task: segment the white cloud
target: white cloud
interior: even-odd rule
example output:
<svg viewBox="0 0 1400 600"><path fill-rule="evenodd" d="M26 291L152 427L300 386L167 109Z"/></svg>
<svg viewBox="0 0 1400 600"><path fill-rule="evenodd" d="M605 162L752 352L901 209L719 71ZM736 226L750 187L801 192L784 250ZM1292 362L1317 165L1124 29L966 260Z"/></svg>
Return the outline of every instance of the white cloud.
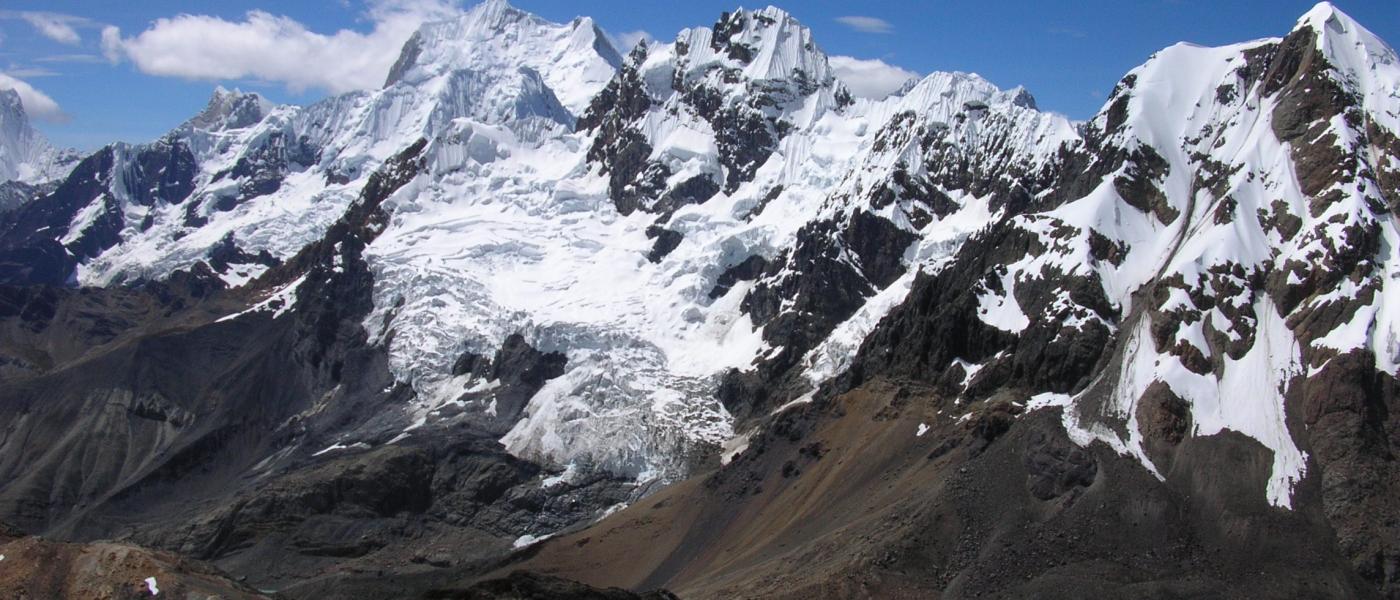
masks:
<svg viewBox="0 0 1400 600"><path fill-rule="evenodd" d="M111 25L103 27L100 34L101 40L100 45L104 56L107 60L115 64L121 59L122 51L122 41L119 28Z"/></svg>
<svg viewBox="0 0 1400 600"><path fill-rule="evenodd" d="M43 56L33 59L37 62L48 63L103 63L103 58L93 54L60 54L56 55Z"/></svg>
<svg viewBox="0 0 1400 600"><path fill-rule="evenodd" d="M621 54L625 55L631 51L640 42L645 41L650 42L655 39L649 32L642 30L635 30L637 31L623 32L614 34L609 32L609 37L614 46Z"/></svg>
<svg viewBox="0 0 1400 600"><path fill-rule="evenodd" d="M47 68L35 66L21 66L12 64L4 72L13 77L22 78L50 77L58 75L59 73Z"/></svg>
<svg viewBox="0 0 1400 600"><path fill-rule="evenodd" d="M878 59L859 59L848 56L830 56L829 61L838 79L844 82L854 96L878 99L886 97L897 91L910 81L919 78L918 73L896 66L888 64Z"/></svg>
<svg viewBox="0 0 1400 600"><path fill-rule="evenodd" d="M55 41L66 44L75 45L81 43L81 37L73 27L60 16L47 13L38 13L30 12L24 13L23 18L38 30L43 35Z"/></svg>
<svg viewBox="0 0 1400 600"><path fill-rule="evenodd" d="M0 73L0 89L14 89L18 94L25 111L31 118L54 122L65 122L69 120L69 116L63 112L55 101L26 82L4 73Z"/></svg>
<svg viewBox="0 0 1400 600"><path fill-rule="evenodd" d="M143 73L197 80L226 80L249 79L279 83L297 93L313 88L335 93L380 87L408 37L425 21L447 18L460 12L455 4L438 0L393 0L375 3L366 15L374 27L367 33L343 29L327 35L311 31L298 21L259 10L250 11L241 22L212 16L184 15L156 20L149 28L131 37L124 37L115 26L102 30L102 50L110 61L129 60Z"/></svg>
<svg viewBox="0 0 1400 600"><path fill-rule="evenodd" d="M28 23L43 36L60 43L71 45L77 45L81 43L81 35L76 31L78 27L95 26L94 22L86 18L58 13L39 11L0 11L0 18L13 19L19 19Z"/></svg>
<svg viewBox="0 0 1400 600"><path fill-rule="evenodd" d="M887 21L876 17L866 16L842 16L835 18L836 21L849 27L857 31L865 33L888 34L893 32L893 25Z"/></svg>

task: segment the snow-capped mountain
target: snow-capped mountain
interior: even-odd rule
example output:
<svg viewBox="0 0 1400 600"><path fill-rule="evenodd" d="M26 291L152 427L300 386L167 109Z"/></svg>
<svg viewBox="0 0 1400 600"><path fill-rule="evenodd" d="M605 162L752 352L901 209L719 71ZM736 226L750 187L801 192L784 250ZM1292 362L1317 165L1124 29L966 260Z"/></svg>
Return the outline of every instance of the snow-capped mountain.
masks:
<svg viewBox="0 0 1400 600"><path fill-rule="evenodd" d="M27 184L39 184L63 177L78 159L77 153L71 150L61 150L54 147L38 132L32 128L28 116L23 107L19 94L13 89L0 90L0 183L15 181Z"/></svg>
<svg viewBox="0 0 1400 600"><path fill-rule="evenodd" d="M930 127L950 121L945 151L984 152L975 145L1009 145L1035 163L1074 133L1065 119L1037 112L1024 90L1003 92L974 75L939 73L886 102L851 99L807 29L779 8L725 14L713 27L684 30L669 44L640 45L623 64L589 19L554 25L498 2L487 2L455 21L427 25L409 41L382 91L338 96L306 108L273 106L256 96L218 89L205 111L151 145L109 147L78 169L103 183L71 202L61 189L32 223L35 241L63 266L41 279L99 285L160 278L204 260L231 287L252 280L317 238L344 212L377 165L418 138L428 139L425 174L384 203L392 218L365 254L375 278L374 306L365 327L389 352L391 369L418 397L405 409L418 427L449 406L513 425L502 439L516 454L558 465L578 463L638 477L676 477L733 435L733 419L718 389L765 359L824 361L812 382L828 377L897 294L888 294L821 348L832 328L905 271L903 248L874 248L854 239L862 265L841 259L848 239L888 234L907 244L924 227L967 205L954 233L933 233L957 239L992 214L981 203L960 196L933 207L933 198L890 199L890 177L922 182L924 172L899 167L911 140L876 140L889 121L917 116ZM518 332L535 348L567 354L569 368L525 406L496 407L488 382L452 370L463 353L490 355ZM823 255L814 269L856 287L839 302L799 295L799 303L784 307L774 296L800 285L808 247ZM72 213L52 214L60 198Z"/></svg>
<svg viewBox="0 0 1400 600"><path fill-rule="evenodd" d="M61 282L71 277L88 286L161 278L206 258L210 250L230 244L254 254L265 251L282 260L317 238L342 214L378 164L422 137L434 138L454 129L464 141L471 136L462 118L508 130L529 140L572 128L573 118L554 91L576 104L602 86L620 59L589 19L555 25L496 1L473 8L455 21L427 25L409 43L384 89L336 96L308 107L274 106L253 94L217 90L204 112L151 144L107 147L97 154L105 158L78 169L106 182L107 188L87 190L83 198L60 198L63 205L90 207L81 213L56 215L46 237L67 246L83 245L82 259L42 278ZM267 265L244 263L219 272L234 283L245 281ZM172 187L168 193L145 193L154 186ZM99 197L105 208L92 208Z"/></svg>
<svg viewBox="0 0 1400 600"><path fill-rule="evenodd" d="M372 544L301 513L303 505L366 501L379 526L404 509L452 532L525 546L699 472L720 503L789 487L829 449L804 437L849 427L853 397L889 402L867 420L891 429L919 410L917 437L946 435L917 464L974 463L1006 431L1035 430L1023 459L1035 482L994 479L1067 511L1101 477L1169 498L1181 515L1225 487L1206 473L1233 472L1248 490L1228 498L1251 523L1324 523L1337 537L1335 556L1383 591L1396 588L1394 441L1400 337L1396 291L1400 170L1400 56L1382 40L1326 2L1304 15L1285 37L1216 48L1178 44L1125 75L1097 115L1081 125L1041 109L1024 88L1001 89L973 73L935 72L882 101L852 97L807 27L778 7L725 13L715 23L619 53L589 18L556 25L495 0L413 34L381 89L336 96L307 107L273 105L257 95L218 89L203 112L151 144L110 146L85 158L51 192L0 218L0 282L93 287L67 296L21 288L0 300L20 322L0 370L23 378L24 407L57 388L82 407L129 404L129 413L162 423L158 434L132 428L134 458L114 457L76 491L60 476L95 438L68 437L54 454L7 461L25 494L79 498L88 508L35 516L29 496L0 496L33 523L103 533L101 512L188 474L188 465L223 455L229 478L202 485L245 495L186 507L185 528L140 528L142 540L255 563L282 543L332 556L373 556ZM206 349L224 360L198 363L193 395L133 375L198 360L167 348ZM370 472L391 480L373 501L302 493L359 481ZM45 338L43 325L70 319L104 351L91 355ZM266 527L292 537L250 549L243 540ZM72 413L25 416L23 428L55 427ZM63 380L64 368L116 363ZM995 477L1024 477L1000 462Z"/></svg>
<svg viewBox="0 0 1400 600"><path fill-rule="evenodd" d="M1054 344L1116 339L1109 364L1089 381L1041 381L1033 407L1064 405L1065 426L1083 443L1098 439L1136 458L1159 478L1170 464L1149 427L1181 428L1174 436L1205 436L1227 430L1252 437L1273 452L1267 499L1285 508L1309 461L1290 431L1285 399L1339 364L1343 355L1367 356L1365 368L1394 377L1400 336L1386 300L1396 262L1394 208L1400 200L1391 166L1400 97L1400 61L1387 45L1331 5L1318 5L1288 36L1216 49L1182 44L1164 50L1123 78L1102 112L1085 126L1085 137L1066 146L1092 174L1083 194L1064 198L1064 188L1037 190L1032 209L1014 217L994 235L1027 246L1027 253L992 257L993 273L974 284L976 319L1009 342L1003 349L953 352L953 364L974 396L991 392L979 379L996 376L1003 386L1006 369L1027 359L1016 348L1042 336L1028 333L1043 328Z"/></svg>

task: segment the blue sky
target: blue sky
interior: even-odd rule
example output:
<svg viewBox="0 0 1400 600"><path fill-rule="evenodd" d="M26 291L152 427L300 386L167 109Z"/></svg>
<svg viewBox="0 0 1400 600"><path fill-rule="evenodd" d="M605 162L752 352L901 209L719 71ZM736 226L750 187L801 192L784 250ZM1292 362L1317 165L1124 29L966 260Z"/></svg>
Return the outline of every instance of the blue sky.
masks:
<svg viewBox="0 0 1400 600"><path fill-rule="evenodd" d="M149 0L124 4L83 0L6 1L0 17L0 85L29 85L27 104L35 104L39 128L60 145L91 149L116 140L138 142L153 139L200 110L216 84L258 91L276 101L305 104L350 87L382 78L378 61L362 66L338 60L295 61L280 70L259 63L261 78L233 75L239 68L216 64L181 65L184 54L167 50L178 45L108 43L105 48L118 62L104 56L104 28L109 41L135 40L161 19L193 14L204 27L183 42L201 47L229 42L209 33L225 21L230 26L249 25L249 11L262 10L263 33L296 37L338 36L323 49L330 56L343 56L342 48L371 49L391 62L397 44L415 22L450 9L443 0L379 0L267 1ZM868 0L864 2L809 1L780 4L812 29L820 45L830 54L878 60L922 75L935 70L975 71L1002 87L1025 85L1043 107L1080 120L1093 114L1118 78L1159 49L1179 41L1217 45L1285 34L1314 3L1309 0L1246 0L1231 2L1173 0L1044 2L1028 0L947 0L920 2ZM667 41L684 27L712 24L721 12L735 8L735 2L606 2L587 4L566 0L513 0L514 5L559 22L587 13L614 36L628 39L642 31ZM1338 0L1335 4L1392 44L1400 43L1400 0ZM37 106L50 99L56 106Z"/></svg>

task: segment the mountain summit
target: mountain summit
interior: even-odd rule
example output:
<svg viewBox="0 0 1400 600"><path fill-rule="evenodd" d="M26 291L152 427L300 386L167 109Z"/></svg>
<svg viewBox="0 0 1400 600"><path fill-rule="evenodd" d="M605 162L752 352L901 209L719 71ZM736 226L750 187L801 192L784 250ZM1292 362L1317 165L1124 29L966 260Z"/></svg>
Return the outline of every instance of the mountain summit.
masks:
<svg viewBox="0 0 1400 600"><path fill-rule="evenodd" d="M18 93L12 89L0 90L0 182L15 181L30 184L42 183L62 177L78 158L74 151L56 149L40 134L32 128Z"/></svg>
<svg viewBox="0 0 1400 600"><path fill-rule="evenodd" d="M578 113L623 61L591 18L583 17L566 24L554 24L516 8L501 0L489 0L475 6L455 20L425 24L409 39L387 77L386 87L402 81L414 85L452 71L465 70L479 72L526 69L539 73L551 90L571 112Z"/></svg>

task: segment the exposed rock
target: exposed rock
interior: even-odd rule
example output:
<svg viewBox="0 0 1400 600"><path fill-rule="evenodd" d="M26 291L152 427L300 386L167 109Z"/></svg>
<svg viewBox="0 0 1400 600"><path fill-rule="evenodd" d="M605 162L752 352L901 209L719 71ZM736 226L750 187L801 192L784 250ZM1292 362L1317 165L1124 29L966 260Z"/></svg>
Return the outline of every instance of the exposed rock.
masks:
<svg viewBox="0 0 1400 600"><path fill-rule="evenodd" d="M653 247L647 255L648 260L653 263L658 263L667 255L677 248L684 238L682 233L653 225L646 230L646 235L654 240Z"/></svg>

